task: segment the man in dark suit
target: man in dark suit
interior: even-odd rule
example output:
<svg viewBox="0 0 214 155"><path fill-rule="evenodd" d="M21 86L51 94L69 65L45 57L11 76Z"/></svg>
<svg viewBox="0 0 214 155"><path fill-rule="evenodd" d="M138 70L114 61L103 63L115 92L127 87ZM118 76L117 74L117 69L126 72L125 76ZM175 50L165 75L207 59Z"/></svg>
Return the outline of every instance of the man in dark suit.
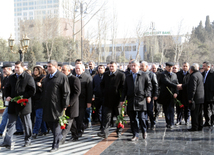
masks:
<svg viewBox="0 0 214 155"><path fill-rule="evenodd" d="M70 72L70 67L67 65L63 65L62 70L62 71L68 78L69 83L70 87L70 102L68 108L66 110L66 115L70 117L68 120L68 123L66 127L67 128L62 131L63 139L62 138L61 142L63 145L65 142L66 137L70 130L71 128L72 134L72 139L73 141L78 139L78 133L76 123L76 119L79 115L79 97L81 90L81 86L80 81L77 77L72 75Z"/></svg>
<svg viewBox="0 0 214 155"><path fill-rule="evenodd" d="M186 90L188 89L183 89L185 90L179 90L179 93L177 98L184 106L184 108L180 108L180 106L178 105L176 105L177 121L176 125L181 125L182 118L183 116L183 111L184 113L184 117L186 126L188 123L189 125L190 117L190 110L188 104L187 96L187 92ZM189 63L185 62L184 62L182 67L182 71L181 69L180 71L176 73L178 80L179 84L185 84L185 80L184 80L189 74Z"/></svg>
<svg viewBox="0 0 214 155"><path fill-rule="evenodd" d="M131 63L133 60L132 58L129 62L127 69L126 68L125 74L126 76L130 74L132 74L131 71Z"/></svg>
<svg viewBox="0 0 214 155"><path fill-rule="evenodd" d="M143 139L146 139L147 137L146 113L147 109L147 104L146 102L150 103L151 101L151 97L152 85L149 77L148 74L145 74L138 69L140 69L140 65L138 61L134 60L133 60L131 64L132 65L131 70L132 70L132 74L127 75L125 82L125 84L122 95L121 100L121 106L124 102L126 97L127 97L128 103L127 109L129 117L130 117L131 128L133 135L132 141L137 141L139 137L139 126L138 128L136 117L138 117L139 123L140 126L142 131L143 137Z"/></svg>
<svg viewBox="0 0 214 155"><path fill-rule="evenodd" d="M199 71L199 65L196 63L194 63L190 68L190 77L189 82L187 87L188 89L187 94L188 92L188 101L190 105L191 113L192 128L187 130L191 131L201 131L203 127L203 123L202 108L204 101L204 90L203 77L201 73Z"/></svg>
<svg viewBox="0 0 214 155"><path fill-rule="evenodd" d="M114 113L117 117L119 114L118 108L120 105L120 94L122 91L124 85L125 79L125 74L117 70L117 66L116 62L111 61L110 64L109 71L105 72L102 80L100 85L101 87L101 91L102 91L104 96L103 109L103 127L102 131L98 133L99 138L100 137L107 138L109 135L109 128L111 120L112 113L114 112ZM117 133L119 137L120 135L120 133L118 129L117 128Z"/></svg>
<svg viewBox="0 0 214 155"><path fill-rule="evenodd" d="M160 82L160 92L158 102L163 105L163 110L165 115L166 127L172 129L174 125L174 98L176 98L178 93L177 87L178 81L177 76L176 74L172 72L172 66L175 64L171 63L166 63L165 71L161 73ZM173 94L173 95L169 92L171 91Z"/></svg>
<svg viewBox="0 0 214 155"><path fill-rule="evenodd" d="M100 129L104 128L103 127L102 122L103 118L102 120L102 108L103 100L103 96L100 86L100 84L103 78L103 75L105 71L105 67L103 65L99 65L98 68L98 74L94 76L93 81L93 94L95 98L95 105L94 105L96 109L95 113L96 115L96 119L97 117L100 123Z"/></svg>
<svg viewBox="0 0 214 155"><path fill-rule="evenodd" d="M149 77L151 81L152 85L151 96L152 98L150 102L147 102L147 128L149 128L148 123L148 115L151 123L151 130L154 130L154 128L156 124L153 112L153 105L155 104L153 104L156 99L157 101L158 95L158 84L156 74L155 74L147 69L149 68L147 61L146 63L146 61L142 61L140 65L140 70L147 74Z"/></svg>
<svg viewBox="0 0 214 155"><path fill-rule="evenodd" d="M205 92L204 101L204 110L205 122L204 126L209 126L209 127L214 125L214 72L211 68L211 64L207 61L205 61L204 63L203 61L203 66L204 72L202 73L204 81L204 94Z"/></svg>
<svg viewBox="0 0 214 155"><path fill-rule="evenodd" d="M50 152L54 152L58 150L59 148L59 143L62 139L62 133L61 135L62 130L60 125L59 122L59 117L63 115L63 111L68 107L69 103L70 93L70 89L68 81L68 78L61 72L57 70L57 66L58 66L57 62L55 60L51 60L48 64L48 73L49 73L44 80L42 87L43 89L42 99L43 109L43 117L44 121L46 121L51 129L54 137L52 145L52 150L51 148Z"/></svg>
<svg viewBox="0 0 214 155"><path fill-rule="evenodd" d="M81 85L81 92L79 96L79 116L77 118L77 122L78 136L81 137L84 131L84 127L85 125L83 123L86 110L86 108L90 108L91 107L92 97L93 90L92 85L92 77L84 72L84 68L85 69L83 64L77 64L75 67L76 72L76 76L79 78Z"/></svg>
<svg viewBox="0 0 214 155"><path fill-rule="evenodd" d="M28 73L24 72L24 63L18 60L15 64L15 73L17 74L12 74L9 78L7 85L5 87L5 93L6 101L9 101L8 114L9 121L7 127L7 132L3 142L0 146L3 147L11 148L12 139L13 135L16 131L15 126L16 121L19 114L24 126L25 132L25 143L22 147L27 147L32 144L31 143L32 131L32 124L30 116L30 114L32 111L32 107L31 98L35 93L35 85L34 80ZM29 100L25 107L20 105L15 102L11 102L11 99L18 96L24 96L22 97Z"/></svg>

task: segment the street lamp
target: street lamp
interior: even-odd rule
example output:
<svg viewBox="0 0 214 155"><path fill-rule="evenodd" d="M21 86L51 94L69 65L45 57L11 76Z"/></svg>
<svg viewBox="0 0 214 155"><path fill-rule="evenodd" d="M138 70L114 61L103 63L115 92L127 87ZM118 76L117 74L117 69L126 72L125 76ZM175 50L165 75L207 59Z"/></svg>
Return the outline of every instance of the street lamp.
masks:
<svg viewBox="0 0 214 155"><path fill-rule="evenodd" d="M82 16L84 11L84 14L87 14L87 3L85 2L83 3L79 1L78 2L80 6L75 9L75 12L78 12L79 7L80 8L81 22L81 59L83 62L83 45L82 40L83 42L82 37ZM84 10L83 6L85 3L86 7Z"/></svg>
<svg viewBox="0 0 214 155"><path fill-rule="evenodd" d="M30 40L25 33L25 37L24 34L22 38L20 41L20 48L18 52L15 52L12 50L14 45L14 38L12 36L12 34L11 34L8 40L8 41L10 48L11 52L14 53L19 53L20 55L20 61L24 62L24 58L23 54L26 53L29 46L29 40Z"/></svg>

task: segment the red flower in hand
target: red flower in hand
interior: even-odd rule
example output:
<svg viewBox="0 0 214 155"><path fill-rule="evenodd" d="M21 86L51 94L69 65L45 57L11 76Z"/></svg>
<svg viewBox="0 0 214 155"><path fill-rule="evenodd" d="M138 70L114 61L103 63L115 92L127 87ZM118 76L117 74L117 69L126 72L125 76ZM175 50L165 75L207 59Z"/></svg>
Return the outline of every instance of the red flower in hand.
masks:
<svg viewBox="0 0 214 155"><path fill-rule="evenodd" d="M20 99L16 102L19 104L25 101L22 100L24 99Z"/></svg>
<svg viewBox="0 0 214 155"><path fill-rule="evenodd" d="M26 106L26 103L24 101L23 105Z"/></svg>
<svg viewBox="0 0 214 155"><path fill-rule="evenodd" d="M180 108L183 108L184 106L185 105L180 105Z"/></svg>
<svg viewBox="0 0 214 155"><path fill-rule="evenodd" d="M28 101L28 99L24 99L24 102L27 103Z"/></svg>
<svg viewBox="0 0 214 155"><path fill-rule="evenodd" d="M65 129L66 125L65 123L62 127L61 125L61 129Z"/></svg>

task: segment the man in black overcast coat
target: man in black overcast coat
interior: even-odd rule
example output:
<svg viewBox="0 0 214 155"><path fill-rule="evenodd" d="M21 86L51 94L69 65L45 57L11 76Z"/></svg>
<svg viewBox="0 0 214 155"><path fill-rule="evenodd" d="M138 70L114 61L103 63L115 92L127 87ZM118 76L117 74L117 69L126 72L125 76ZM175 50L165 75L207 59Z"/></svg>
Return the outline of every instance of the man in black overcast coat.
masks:
<svg viewBox="0 0 214 155"><path fill-rule="evenodd" d="M178 81L176 74L172 72L172 66L175 64L171 63L166 63L166 66L165 71L161 73L160 82L160 92L159 96L158 101L160 104L163 104L163 110L165 115L166 125L167 128L171 128L172 130L174 123L174 98L176 98L178 93L177 87ZM173 95L168 91L170 90L173 94Z"/></svg>
<svg viewBox="0 0 214 155"><path fill-rule="evenodd" d="M201 73L199 71L199 65L196 63L194 63L190 68L190 77L189 82L187 87L188 89L187 94L188 92L188 100L191 108L191 114L192 128L187 130L191 131L201 131L203 127L203 123L202 108L204 101L204 90L203 77Z"/></svg>
<svg viewBox="0 0 214 155"><path fill-rule="evenodd" d="M43 120L47 122L53 133L54 139L53 138L52 148L49 152L54 152L58 150L59 146L59 142L62 140L62 136L61 131L62 133L61 127L59 123L59 117L63 115L63 111L68 107L69 103L70 93L70 89L68 81L68 78L61 72L57 70L57 66L58 66L57 62L55 60L51 60L48 64L48 73L49 73L44 80L42 87L43 87L42 101L43 105Z"/></svg>
<svg viewBox="0 0 214 155"><path fill-rule="evenodd" d="M99 137L107 138L109 134L109 128L111 120L112 113L114 112L114 113L117 117L119 114L118 108L120 105L120 96L122 92L125 81L125 74L117 70L117 66L116 62L112 62L114 61L110 62L110 66L109 68L110 70L104 73L103 78L100 84L101 88L101 90L103 93L104 100L103 105L103 128L101 132L99 133L98 134ZM117 128L117 133L119 134L118 130Z"/></svg>
<svg viewBox="0 0 214 155"><path fill-rule="evenodd" d="M72 75L70 71L70 69L68 65L63 65L62 70L62 71L68 78L69 83L70 87L70 100L68 108L66 110L66 116L69 116L68 123L66 127L67 128L62 131L63 139L61 141L62 144L64 144L66 137L70 130L71 128L72 134L72 139L75 140L73 139L77 140L78 134L76 123L76 119L79 115L79 96L81 91L81 87L80 80L79 81L78 77Z"/></svg>
<svg viewBox="0 0 214 155"><path fill-rule="evenodd" d="M16 130L15 127L16 121L19 114L25 129L25 144L22 146L25 147L31 145L32 129L32 124L30 116L30 114L32 111L32 107L31 98L35 93L35 85L33 77L31 77L28 73L24 72L24 63L18 60L15 64L15 73L17 74L12 74L9 78L8 82L5 87L5 93L6 101L10 101L8 109L8 115L9 121L7 127L7 133L5 137L3 142L0 147L4 147L11 148L12 138L12 137ZM11 99L18 96L24 96L22 97L29 100L25 107L20 105L15 102L11 102Z"/></svg>
<svg viewBox="0 0 214 155"><path fill-rule="evenodd" d="M205 61L203 64L203 66L204 72L202 73L204 81L204 91L205 95L204 100L204 110L205 122L204 126L209 126L209 127L214 125L214 72L211 68L211 64L209 62Z"/></svg>
<svg viewBox="0 0 214 155"><path fill-rule="evenodd" d="M78 137L81 137L84 131L84 125L83 123L85 115L86 109L91 107L92 99L93 90L92 83L92 77L88 74L85 73L84 70L85 69L83 64L77 64L75 67L76 72L76 76L79 78L81 85L81 92L79 96L79 116L77 117L77 121Z"/></svg>
<svg viewBox="0 0 214 155"><path fill-rule="evenodd" d="M139 137L139 129L136 117L138 117L139 123L140 126L142 131L143 136L143 140L147 138L147 128L146 121L147 113L146 115L147 107L147 102L150 103L151 101L151 97L152 85L150 79L148 75L139 70L140 66L139 62L135 60L134 59L131 63L132 67L131 66L132 74L127 75L126 78L124 87L121 99L121 105L125 102L125 98L127 97L128 103L127 109L130 120L131 128L133 135L132 141L138 141Z"/></svg>

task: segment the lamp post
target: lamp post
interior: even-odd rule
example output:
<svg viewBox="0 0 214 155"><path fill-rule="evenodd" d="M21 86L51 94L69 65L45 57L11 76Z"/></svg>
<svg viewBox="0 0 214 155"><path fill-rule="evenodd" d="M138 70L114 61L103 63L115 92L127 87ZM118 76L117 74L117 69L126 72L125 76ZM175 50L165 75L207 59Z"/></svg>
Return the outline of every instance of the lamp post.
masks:
<svg viewBox="0 0 214 155"><path fill-rule="evenodd" d="M152 64L153 62L153 58L154 54L153 49L154 51L153 46L153 32L155 29L155 23L153 22L151 22L150 28L152 31L152 45L151 49L152 47L151 51L152 59Z"/></svg>
<svg viewBox="0 0 214 155"><path fill-rule="evenodd" d="M78 7L77 5L77 9L76 7L75 12L78 12L79 7L80 8L81 22L81 59L83 62L83 43L82 30L82 19L83 13L86 14L87 14L87 4L85 1L84 3L79 1L78 2L80 6ZM84 11L83 5L86 4L86 7Z"/></svg>
<svg viewBox="0 0 214 155"><path fill-rule="evenodd" d="M8 41L10 48L11 52L13 53L19 53L20 55L20 61L24 62L24 53L26 53L29 46L29 40L30 40L27 36L27 35L24 36L23 34L23 37L20 41L20 49L17 51L19 52L15 51L12 50L14 45L14 38L12 36L12 34L11 34L8 40Z"/></svg>

